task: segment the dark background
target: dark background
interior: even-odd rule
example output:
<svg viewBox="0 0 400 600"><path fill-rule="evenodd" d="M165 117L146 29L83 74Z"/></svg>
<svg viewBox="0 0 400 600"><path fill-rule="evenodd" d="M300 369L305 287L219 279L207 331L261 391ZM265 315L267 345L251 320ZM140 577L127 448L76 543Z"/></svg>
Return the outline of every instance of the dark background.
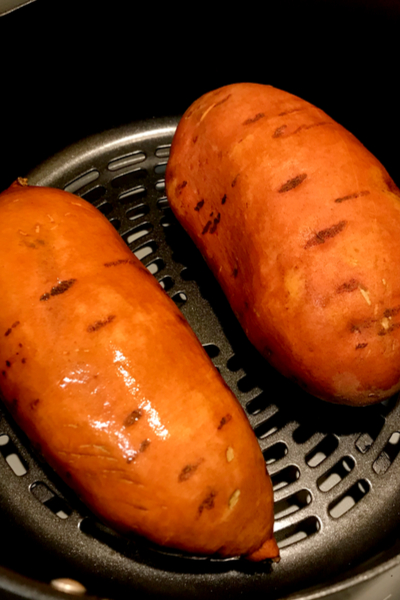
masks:
<svg viewBox="0 0 400 600"><path fill-rule="evenodd" d="M96 3L70 0L37 0L0 18L0 89L1 145L0 190L4 189L18 176L23 176L45 158L88 135L148 117L181 114L196 97L213 88L232 82L251 81L271 84L303 97L321 107L357 135L382 161L396 180L397 142L399 131L397 79L399 66L398 40L400 9L398 1L379 0L306 0L270 2L263 9L250 2L220 10L217 5L188 4L179 10L164 4L121 2Z"/></svg>

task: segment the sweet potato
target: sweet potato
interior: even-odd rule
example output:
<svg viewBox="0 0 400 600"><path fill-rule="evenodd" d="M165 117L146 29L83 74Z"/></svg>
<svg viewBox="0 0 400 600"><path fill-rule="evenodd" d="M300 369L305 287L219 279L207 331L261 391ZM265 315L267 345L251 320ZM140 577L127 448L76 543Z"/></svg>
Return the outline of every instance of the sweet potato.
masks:
<svg viewBox="0 0 400 600"><path fill-rule="evenodd" d="M223 289L233 309L250 340L270 363L313 395L332 402L362 405L377 402L394 394L400 387L400 192L382 165L355 137L322 111L302 99L270 86L246 83L229 85L204 95L189 108L181 120L173 141L166 176L167 193L172 210L198 246Z"/></svg>
<svg viewBox="0 0 400 600"><path fill-rule="evenodd" d="M105 217L85 200L59 190L15 184L0 196L0 286L1 294L0 331L1 390L12 415L54 470L69 484L100 519L123 534L137 533L157 543L199 554L246 555L255 560L278 556L278 550L272 534L273 520L271 484L260 448L242 408L224 382L179 310L146 268L138 261Z"/></svg>

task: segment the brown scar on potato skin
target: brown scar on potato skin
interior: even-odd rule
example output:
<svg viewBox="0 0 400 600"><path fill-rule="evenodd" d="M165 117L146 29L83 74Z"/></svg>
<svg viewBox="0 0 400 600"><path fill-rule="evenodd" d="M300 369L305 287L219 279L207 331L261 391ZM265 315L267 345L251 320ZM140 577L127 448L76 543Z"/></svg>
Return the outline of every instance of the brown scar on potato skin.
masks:
<svg viewBox="0 0 400 600"><path fill-rule="evenodd" d="M196 211L200 211L203 206L204 206L204 201L205 203L204 199L201 199L196 205L194 210Z"/></svg>
<svg viewBox="0 0 400 600"><path fill-rule="evenodd" d="M204 509L209 510L210 510L215 507L214 506L214 499L216 496L216 492L212 491L211 491L203 501L198 508L198 512L200 516L201 515Z"/></svg>
<svg viewBox="0 0 400 600"><path fill-rule="evenodd" d="M283 125L279 127L278 127L274 132L272 136L273 138L277 138L282 136L284 133L287 127L287 125Z"/></svg>
<svg viewBox="0 0 400 600"><path fill-rule="evenodd" d="M6 336L10 335L10 334L14 328L18 326L20 323L20 321L17 321L13 323L10 328L8 328L4 335Z"/></svg>
<svg viewBox="0 0 400 600"><path fill-rule="evenodd" d="M355 199L359 197L362 197L370 194L371 193L367 190L362 190L364 191L357 192L341 197L335 199L334 202L336 203L340 203L348 200Z"/></svg>
<svg viewBox="0 0 400 600"><path fill-rule="evenodd" d="M225 193L221 200L221 203L222 205L226 203L227 197L227 196Z"/></svg>
<svg viewBox="0 0 400 600"><path fill-rule="evenodd" d="M243 123L243 125L249 125L254 123L265 117L265 113L258 113L252 118L250 118L246 119Z"/></svg>
<svg viewBox="0 0 400 600"><path fill-rule="evenodd" d="M288 180L287 182L282 185L278 191L278 193L284 193L292 190L299 186L307 177L307 173L302 173L293 178Z"/></svg>
<svg viewBox="0 0 400 600"><path fill-rule="evenodd" d="M222 417L217 429L220 430L232 419L232 417L229 413Z"/></svg>
<svg viewBox="0 0 400 600"><path fill-rule="evenodd" d="M207 233L209 229L212 224L212 221L209 220L206 224L202 232L202 236L203 235Z"/></svg>
<svg viewBox="0 0 400 600"><path fill-rule="evenodd" d="M181 193L184 188L186 187L187 183L187 181L182 181L181 183L177 185L176 190L179 193Z"/></svg>
<svg viewBox="0 0 400 600"><path fill-rule="evenodd" d="M369 343L360 343L355 346L355 348L356 350L365 348L368 344Z"/></svg>
<svg viewBox="0 0 400 600"><path fill-rule="evenodd" d="M237 182L237 180L239 176L239 175L238 173L231 183L231 186L232 188L235 187L235 186Z"/></svg>
<svg viewBox="0 0 400 600"><path fill-rule="evenodd" d="M143 415L142 410L140 409L135 409L125 418L124 423L123 423L125 427L130 427L138 421Z"/></svg>
<svg viewBox="0 0 400 600"><path fill-rule="evenodd" d="M329 239L333 238L341 232L342 232L346 225L348 221L343 220L326 229L318 231L312 238L310 238L304 247L305 249L325 243Z"/></svg>
<svg viewBox="0 0 400 600"><path fill-rule="evenodd" d="M386 309L384 312L384 317L388 318L391 317L396 316L400 311L400 305L393 308Z"/></svg>
<svg viewBox="0 0 400 600"><path fill-rule="evenodd" d="M72 286L76 281L76 279L70 279L68 280L64 280L55 286L54 285L50 291L50 292L45 293L40 297L40 301L46 301L50 299L51 297L59 295L64 293L72 287Z"/></svg>
<svg viewBox="0 0 400 600"><path fill-rule="evenodd" d="M221 216L219 212L216 218L214 218L214 221L209 231L210 234L216 233L215 232L220 221L220 218Z"/></svg>
<svg viewBox="0 0 400 600"><path fill-rule="evenodd" d="M90 333L94 332L105 326L110 323L115 319L115 315L110 315L103 320L99 320L91 324L87 327L87 331Z"/></svg>
<svg viewBox="0 0 400 600"><path fill-rule="evenodd" d="M130 264L134 264L134 262L133 260L125 259L119 259L117 260L105 263L104 264L105 267L111 267L118 266L120 265L129 263Z"/></svg>
<svg viewBox="0 0 400 600"><path fill-rule="evenodd" d="M353 292L359 288L361 284L355 279L353 278L348 281L342 284L336 288L336 294L340 294L349 292Z"/></svg>
<svg viewBox="0 0 400 600"><path fill-rule="evenodd" d="M204 459L200 459L199 461L193 464L188 464L183 467L178 477L178 481L180 482L187 481L196 471Z"/></svg>

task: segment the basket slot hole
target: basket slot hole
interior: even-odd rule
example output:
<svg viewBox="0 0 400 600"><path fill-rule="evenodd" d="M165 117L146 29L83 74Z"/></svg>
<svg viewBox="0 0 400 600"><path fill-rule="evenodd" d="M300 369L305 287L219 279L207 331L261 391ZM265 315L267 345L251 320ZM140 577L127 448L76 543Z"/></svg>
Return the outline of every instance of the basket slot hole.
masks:
<svg viewBox="0 0 400 600"><path fill-rule="evenodd" d="M335 451L338 446L338 440L336 436L332 435L328 435L312 450L307 454L305 459L308 466L314 468L319 465Z"/></svg>
<svg viewBox="0 0 400 600"><path fill-rule="evenodd" d="M148 205L141 203L129 209L128 210L126 214L128 219L132 221L144 216L148 214L150 209Z"/></svg>
<svg viewBox="0 0 400 600"><path fill-rule="evenodd" d="M169 291L174 285L174 280L171 276L167 275L160 279L160 281L159 282L161 286L165 291Z"/></svg>
<svg viewBox="0 0 400 600"><path fill-rule="evenodd" d="M117 230L119 230L121 226L121 220L117 218L111 218L110 221L111 225Z"/></svg>
<svg viewBox="0 0 400 600"><path fill-rule="evenodd" d="M268 395L264 390L258 395L247 403L246 408L250 414L255 415L265 410L269 406L270 402Z"/></svg>
<svg viewBox="0 0 400 600"><path fill-rule="evenodd" d="M352 471L355 465L355 462L353 458L349 456L345 456L338 461L329 471L319 477L317 481L318 488L323 492L327 492L337 485L341 481Z"/></svg>
<svg viewBox="0 0 400 600"><path fill-rule="evenodd" d="M277 442L279 443L274 444L262 452L267 465L272 464L282 459L287 455L288 451L286 444L282 442Z"/></svg>
<svg viewBox="0 0 400 600"><path fill-rule="evenodd" d="M160 220L160 224L165 228L171 226L173 222L174 218L174 216L171 209L167 208L164 211L164 215Z"/></svg>
<svg viewBox="0 0 400 600"><path fill-rule="evenodd" d="M166 170L167 163L165 162L166 163L161 163L156 166L154 170L156 174L164 174Z"/></svg>
<svg viewBox="0 0 400 600"><path fill-rule="evenodd" d="M183 306L186 302L187 300L187 295L183 292L176 292L172 297L172 299L178 307L179 307Z"/></svg>
<svg viewBox="0 0 400 600"><path fill-rule="evenodd" d="M82 195L82 198L91 203L93 203L101 199L106 193L106 189L103 185L98 185Z"/></svg>
<svg viewBox="0 0 400 600"><path fill-rule="evenodd" d="M167 197L164 196L157 201L157 205L159 209L163 211L168 208L169 208L169 203Z"/></svg>
<svg viewBox="0 0 400 600"><path fill-rule="evenodd" d="M118 200L121 204L126 204L143 198L147 195L147 191L145 185L139 185L119 195ZM129 215L129 210L128 213Z"/></svg>
<svg viewBox="0 0 400 600"><path fill-rule="evenodd" d="M203 347L208 355L211 359L216 358L220 353L220 349L215 344L209 343L207 344L203 344Z"/></svg>
<svg viewBox="0 0 400 600"><path fill-rule="evenodd" d="M298 444L303 444L307 442L315 433L315 428L313 428L307 425L301 425L295 429L293 433L293 440Z"/></svg>
<svg viewBox="0 0 400 600"><path fill-rule="evenodd" d="M170 153L170 145L166 145L164 146L160 146L156 149L155 154L158 158L168 158Z"/></svg>
<svg viewBox="0 0 400 600"><path fill-rule="evenodd" d="M155 186L155 187L157 191L164 191L165 189L165 180L163 179L158 181L157 182Z"/></svg>
<svg viewBox="0 0 400 600"><path fill-rule="evenodd" d="M187 267L184 267L180 273L181 278L185 281L190 281L195 279L195 275L191 269Z"/></svg>
<svg viewBox="0 0 400 600"><path fill-rule="evenodd" d="M154 229L151 223L146 222L132 229L126 233L123 237L127 244L131 244L135 242L150 233Z"/></svg>
<svg viewBox="0 0 400 600"><path fill-rule="evenodd" d="M263 439L267 438L281 429L286 423L286 418L278 411L268 419L256 427L255 432L258 438Z"/></svg>
<svg viewBox="0 0 400 600"><path fill-rule="evenodd" d="M6 461L14 473L18 476L22 476L26 474L27 470L24 465L21 459L18 455L17 453L11 453L6 457Z"/></svg>
<svg viewBox="0 0 400 600"><path fill-rule="evenodd" d="M227 367L230 371L235 372L239 371L242 367L242 362L239 356L238 355L234 355L228 359L227 363Z"/></svg>
<svg viewBox="0 0 400 600"><path fill-rule="evenodd" d="M113 207L111 203L106 201L106 202L100 204L95 207L104 215L107 216L113 209Z"/></svg>
<svg viewBox="0 0 400 600"><path fill-rule="evenodd" d="M53 492L50 489L45 483L41 482L35 482L30 486L30 490L33 496L40 502L48 508L57 516L62 519L66 519L70 515L72 511L65 501L58 496Z"/></svg>
<svg viewBox="0 0 400 600"><path fill-rule="evenodd" d="M360 435L358 439L356 440L355 445L358 451L359 451L363 454L367 452L371 447L377 438L384 424L384 418L380 415L375 414L373 421L372 418L368 426L367 431Z"/></svg>
<svg viewBox="0 0 400 600"><path fill-rule="evenodd" d="M140 260L142 260L149 256L157 250L157 244L154 242L150 242L150 243L142 245L134 251L135 256Z"/></svg>
<svg viewBox="0 0 400 600"><path fill-rule="evenodd" d="M383 450L373 464L373 471L379 475L383 475L388 469L395 459L399 453L400 449L400 432L394 432L389 439Z"/></svg>
<svg viewBox="0 0 400 600"><path fill-rule="evenodd" d="M254 389L257 385L257 384L254 378L250 375L246 375L240 379L237 383L237 386L239 390L243 393L245 393L249 392Z"/></svg>
<svg viewBox="0 0 400 600"><path fill-rule="evenodd" d="M360 480L354 484L351 488L330 504L328 508L328 512L333 518L337 519L341 517L354 507L368 492L370 488L369 483L365 480Z"/></svg>
<svg viewBox="0 0 400 600"><path fill-rule="evenodd" d="M159 272L163 269L165 268L165 262L160 258L159 258L154 261L148 264L147 268L153 276L154 275Z"/></svg>
<svg viewBox="0 0 400 600"><path fill-rule="evenodd" d="M299 479L300 475L300 471L298 467L294 465L291 465L271 475L271 479L274 491L281 489L295 482Z"/></svg>
<svg viewBox="0 0 400 600"><path fill-rule="evenodd" d="M297 512L311 503L312 498L311 493L307 490L301 490L294 494L275 503L274 507L275 515L275 519L281 519Z"/></svg>
<svg viewBox="0 0 400 600"><path fill-rule="evenodd" d="M118 170L132 166L142 162L146 159L146 153L138 151L134 153L117 159L112 160L108 165L108 170L113 172Z"/></svg>
<svg viewBox="0 0 400 600"><path fill-rule="evenodd" d="M275 533L276 540L280 549L284 548L299 542L317 533L320 529L320 523L316 517L309 517L301 521L279 531Z"/></svg>
<svg viewBox="0 0 400 600"><path fill-rule="evenodd" d="M14 473L16 475L20 477L27 473L27 466L19 455L16 447L7 434L2 434L0 437L0 451L8 465Z"/></svg>
<svg viewBox="0 0 400 600"><path fill-rule="evenodd" d="M115 177L111 182L112 188L126 188L135 187L135 184L146 178L147 174L146 170L142 168L139 168ZM124 193L121 195L125 197Z"/></svg>
<svg viewBox="0 0 400 600"><path fill-rule="evenodd" d="M65 186L64 190L71 193L75 193L87 185L94 182L99 178L100 174L98 170L92 170L84 174L83 174Z"/></svg>

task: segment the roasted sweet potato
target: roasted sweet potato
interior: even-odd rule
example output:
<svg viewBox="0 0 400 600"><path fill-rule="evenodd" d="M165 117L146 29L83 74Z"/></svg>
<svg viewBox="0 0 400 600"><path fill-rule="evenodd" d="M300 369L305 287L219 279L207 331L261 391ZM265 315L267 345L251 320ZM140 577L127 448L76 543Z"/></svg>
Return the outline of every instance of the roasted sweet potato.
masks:
<svg viewBox="0 0 400 600"><path fill-rule="evenodd" d="M351 134L321 110L297 97L269 86L248 83L229 85L204 95L189 108L181 120L174 138L166 175L167 193L172 210L198 246L221 285L233 309L250 340L270 363L313 395L332 402L365 405L391 396L400 389L400 192L380 162Z"/></svg>
<svg viewBox="0 0 400 600"><path fill-rule="evenodd" d="M138 261L105 217L86 201L59 190L14 184L0 196L0 292L1 296L0 327L1 390L12 415L50 465L72 487L99 518L120 532L140 534L159 544L198 554L246 555L255 560L278 556L278 549L273 537L272 491L263 456L243 410L218 373L180 311L146 268Z"/></svg>

